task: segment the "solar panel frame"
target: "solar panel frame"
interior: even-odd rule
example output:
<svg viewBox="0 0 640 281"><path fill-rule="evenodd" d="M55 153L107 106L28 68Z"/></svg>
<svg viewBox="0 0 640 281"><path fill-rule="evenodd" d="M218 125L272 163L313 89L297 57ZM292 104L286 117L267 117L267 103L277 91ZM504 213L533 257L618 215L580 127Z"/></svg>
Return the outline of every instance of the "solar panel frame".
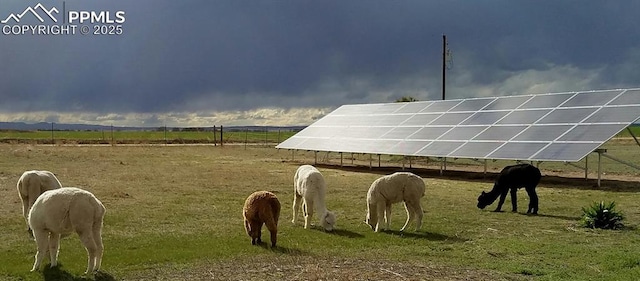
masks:
<svg viewBox="0 0 640 281"><path fill-rule="evenodd" d="M415 156L542 161L578 161L631 124L640 119L640 88L621 89L475 98L439 101L430 101L402 103L343 105L290 138L279 144L277 148Z"/></svg>

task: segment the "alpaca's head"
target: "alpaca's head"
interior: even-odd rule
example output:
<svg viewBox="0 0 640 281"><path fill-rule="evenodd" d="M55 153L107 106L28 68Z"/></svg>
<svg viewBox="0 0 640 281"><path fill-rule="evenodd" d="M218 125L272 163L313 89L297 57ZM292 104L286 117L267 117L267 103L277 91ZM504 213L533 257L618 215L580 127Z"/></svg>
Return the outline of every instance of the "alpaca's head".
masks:
<svg viewBox="0 0 640 281"><path fill-rule="evenodd" d="M331 231L335 228L336 222L336 218L335 214L329 211L327 211L324 215L323 219L321 220L321 224L324 230L327 231Z"/></svg>
<svg viewBox="0 0 640 281"><path fill-rule="evenodd" d="M483 191L482 192L478 198L478 200L477 207L481 209L485 209L484 208L494 202L490 199L488 193L487 193Z"/></svg>
<svg viewBox="0 0 640 281"><path fill-rule="evenodd" d="M373 214L375 215L375 213L373 213L370 211L368 211L365 219L365 223L371 227L374 231L377 223L377 219L375 218L371 218L372 213Z"/></svg>

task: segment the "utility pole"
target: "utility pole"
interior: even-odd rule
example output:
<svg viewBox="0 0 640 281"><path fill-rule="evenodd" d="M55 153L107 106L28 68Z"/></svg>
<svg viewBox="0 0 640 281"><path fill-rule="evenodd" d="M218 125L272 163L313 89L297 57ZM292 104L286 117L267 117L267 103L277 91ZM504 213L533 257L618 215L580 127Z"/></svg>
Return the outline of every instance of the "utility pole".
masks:
<svg viewBox="0 0 640 281"><path fill-rule="evenodd" d="M447 41L446 36L447 35L443 34L443 38L442 55L442 100L445 100L446 76L446 67L447 47Z"/></svg>

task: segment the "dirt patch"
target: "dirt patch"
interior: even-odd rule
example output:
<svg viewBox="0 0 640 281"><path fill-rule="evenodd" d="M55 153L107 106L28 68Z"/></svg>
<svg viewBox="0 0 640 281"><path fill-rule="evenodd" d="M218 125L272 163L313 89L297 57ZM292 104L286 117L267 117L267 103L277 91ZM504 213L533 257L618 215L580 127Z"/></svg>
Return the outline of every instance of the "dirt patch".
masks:
<svg viewBox="0 0 640 281"><path fill-rule="evenodd" d="M294 256L283 258L272 258L226 261L186 268L181 268L173 266L147 270L133 276L126 277L127 280L443 280L447 281L454 280L530 280L528 276L516 275L505 275L500 273L483 270L448 267L431 265L417 261L406 263L391 261L351 259L332 259Z"/></svg>

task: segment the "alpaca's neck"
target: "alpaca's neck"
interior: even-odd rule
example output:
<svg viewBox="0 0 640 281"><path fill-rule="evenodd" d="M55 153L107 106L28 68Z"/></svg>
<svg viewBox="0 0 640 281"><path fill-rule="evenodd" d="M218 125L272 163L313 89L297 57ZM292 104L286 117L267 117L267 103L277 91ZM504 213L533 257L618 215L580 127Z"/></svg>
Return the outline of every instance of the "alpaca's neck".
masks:
<svg viewBox="0 0 640 281"><path fill-rule="evenodd" d="M317 192L314 197L314 206L316 210L317 213L322 214L326 213L327 211L324 198L324 193L321 192Z"/></svg>
<svg viewBox="0 0 640 281"><path fill-rule="evenodd" d="M500 195L501 193L501 188L498 186L500 185L495 184L491 191L490 191L487 193L488 197L490 200L490 202L494 202Z"/></svg>

